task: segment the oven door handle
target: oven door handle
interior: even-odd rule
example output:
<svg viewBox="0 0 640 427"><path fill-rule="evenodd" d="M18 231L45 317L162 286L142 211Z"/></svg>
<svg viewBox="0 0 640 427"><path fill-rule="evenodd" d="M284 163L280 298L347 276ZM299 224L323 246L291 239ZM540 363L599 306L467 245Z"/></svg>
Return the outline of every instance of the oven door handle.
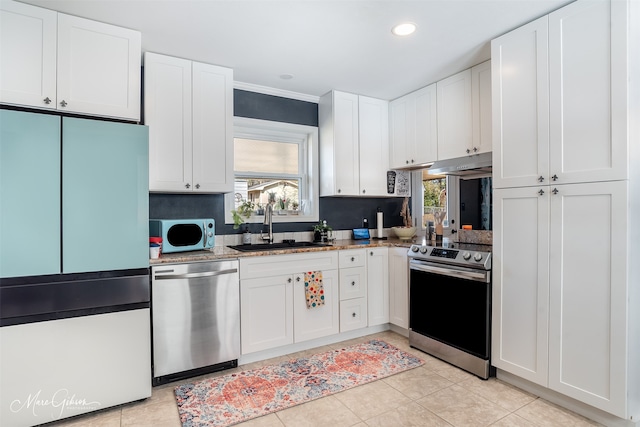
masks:
<svg viewBox="0 0 640 427"><path fill-rule="evenodd" d="M425 272L458 278L477 281L489 282L488 272L482 271L482 272L454 269L450 267L444 268L431 265L432 264L427 265L412 261L410 263L410 269Z"/></svg>

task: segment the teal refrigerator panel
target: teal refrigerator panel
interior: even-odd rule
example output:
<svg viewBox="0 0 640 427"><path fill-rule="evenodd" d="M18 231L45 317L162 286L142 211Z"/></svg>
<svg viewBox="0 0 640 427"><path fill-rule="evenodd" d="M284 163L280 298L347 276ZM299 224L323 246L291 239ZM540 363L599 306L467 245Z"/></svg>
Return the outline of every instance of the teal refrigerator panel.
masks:
<svg viewBox="0 0 640 427"><path fill-rule="evenodd" d="M62 199L63 273L129 269L149 267L148 230L148 130L146 126L72 118L63 118L62 127L63 140L62 157Z"/></svg>
<svg viewBox="0 0 640 427"><path fill-rule="evenodd" d="M55 116L7 110L0 110L0 277L11 277L53 274L60 273L60 118Z"/></svg>

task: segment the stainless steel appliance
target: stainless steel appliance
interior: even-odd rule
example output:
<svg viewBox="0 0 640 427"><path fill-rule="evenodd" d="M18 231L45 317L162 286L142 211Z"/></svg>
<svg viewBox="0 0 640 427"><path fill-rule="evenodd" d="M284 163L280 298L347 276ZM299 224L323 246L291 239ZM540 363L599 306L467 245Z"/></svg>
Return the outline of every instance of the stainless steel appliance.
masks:
<svg viewBox="0 0 640 427"><path fill-rule="evenodd" d="M153 384L157 385L178 379L191 377L205 373L237 366L237 360L240 355L240 347L239 264L237 260L158 265L152 267L152 292Z"/></svg>
<svg viewBox="0 0 640 427"><path fill-rule="evenodd" d="M490 363L491 300L491 258L490 247L483 245L453 244L446 247L419 245L412 245L408 254L410 258L410 291L409 344L414 347L468 371L484 379L492 375Z"/></svg>

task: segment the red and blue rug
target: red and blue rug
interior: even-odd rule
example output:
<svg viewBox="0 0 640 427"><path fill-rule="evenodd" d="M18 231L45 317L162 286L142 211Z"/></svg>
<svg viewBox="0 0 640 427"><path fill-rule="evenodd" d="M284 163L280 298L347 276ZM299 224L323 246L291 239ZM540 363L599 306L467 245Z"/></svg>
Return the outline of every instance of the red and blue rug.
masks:
<svg viewBox="0 0 640 427"><path fill-rule="evenodd" d="M228 426L339 392L423 365L424 361L383 341L372 340L366 343L351 346L305 358L294 359L280 364L226 375L176 387L175 392L180 416L183 427L209 427Z"/></svg>

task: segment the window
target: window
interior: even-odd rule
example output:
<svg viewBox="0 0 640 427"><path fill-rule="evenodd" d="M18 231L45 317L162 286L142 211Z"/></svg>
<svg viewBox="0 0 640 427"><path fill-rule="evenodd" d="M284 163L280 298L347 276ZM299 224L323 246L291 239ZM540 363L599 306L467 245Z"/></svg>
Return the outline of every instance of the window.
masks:
<svg viewBox="0 0 640 427"><path fill-rule="evenodd" d="M446 230L449 226L449 220L457 214L455 210L456 202L456 188L457 182L455 177L434 175L429 175L426 168L415 172L411 181L418 183L412 187L413 211L416 217L422 218L420 226L420 230L426 234L427 226L431 221L435 225L435 218L438 213L444 213L443 224Z"/></svg>
<svg viewBox="0 0 640 427"><path fill-rule="evenodd" d="M318 131L315 127L236 117L234 121L234 162L235 184L233 193L225 197L225 223L232 223L231 210L248 201L254 204L253 218L248 222L261 222L265 207L271 199L275 200L274 210L278 213L273 217L275 222L318 221L318 175L317 148Z"/></svg>

